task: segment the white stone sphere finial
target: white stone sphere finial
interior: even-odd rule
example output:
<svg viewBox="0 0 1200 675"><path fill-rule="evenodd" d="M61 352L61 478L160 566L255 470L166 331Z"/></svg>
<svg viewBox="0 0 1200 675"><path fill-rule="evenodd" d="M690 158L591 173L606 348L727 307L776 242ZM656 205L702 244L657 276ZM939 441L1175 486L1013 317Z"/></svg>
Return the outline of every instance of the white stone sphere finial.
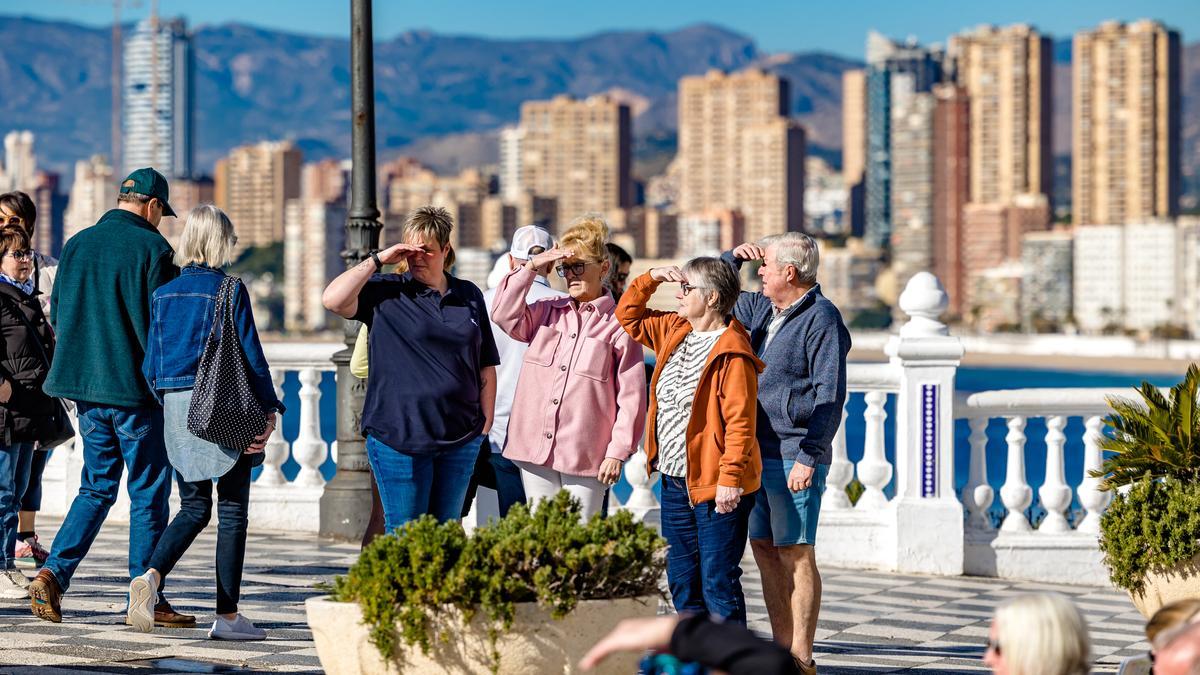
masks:
<svg viewBox="0 0 1200 675"><path fill-rule="evenodd" d="M938 278L930 272L922 271L913 276L908 282L899 299L900 309L911 318L900 330L900 335L905 337L934 336L945 336L949 334L948 327L938 319L948 308L948 296Z"/></svg>

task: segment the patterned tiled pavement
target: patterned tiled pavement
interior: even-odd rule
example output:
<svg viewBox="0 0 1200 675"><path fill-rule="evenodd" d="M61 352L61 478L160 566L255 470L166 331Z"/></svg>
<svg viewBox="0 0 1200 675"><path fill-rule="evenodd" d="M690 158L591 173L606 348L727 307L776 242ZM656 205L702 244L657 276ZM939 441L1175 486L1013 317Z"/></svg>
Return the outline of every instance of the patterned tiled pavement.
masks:
<svg viewBox="0 0 1200 675"><path fill-rule="evenodd" d="M29 614L27 603L0 600L0 673L51 675L58 673L168 673L321 672L304 616L303 600L316 593L313 585L343 571L353 560L358 547L294 534L251 532L241 606L246 615L270 632L267 642L231 643L206 640L206 622L200 628L137 633L124 625L127 527L105 526L91 554L82 564L64 603L64 623L57 625L38 621ZM1057 590L1071 596L1089 620L1098 672L1115 672L1119 659L1144 652L1140 618L1126 597L1109 589L1017 583L971 577L945 578L825 569L824 600L818 634L817 657L821 673L962 673L986 671L979 660L994 605L1013 595L1036 590ZM211 623L214 589L212 573L215 529L204 532L168 580L167 596L176 608ZM770 633L754 563L747 558L745 583L753 630ZM43 523L43 540L51 539L57 522Z"/></svg>

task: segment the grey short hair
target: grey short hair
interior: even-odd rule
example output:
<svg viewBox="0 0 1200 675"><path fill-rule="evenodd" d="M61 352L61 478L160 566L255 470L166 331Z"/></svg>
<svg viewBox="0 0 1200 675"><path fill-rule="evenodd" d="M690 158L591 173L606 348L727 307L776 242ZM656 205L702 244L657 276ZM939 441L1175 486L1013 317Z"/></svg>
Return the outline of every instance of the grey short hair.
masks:
<svg viewBox="0 0 1200 675"><path fill-rule="evenodd" d="M805 234L797 232L788 232L783 234L771 235L762 239L758 244L764 249L774 245L776 250L776 263L781 268L788 265L793 266L796 270L800 283L804 285L815 285L819 263L819 251L815 240Z"/></svg>
<svg viewBox="0 0 1200 675"><path fill-rule="evenodd" d="M698 257L687 262L684 266L682 272L691 284L715 294L717 298L716 310L723 316L728 316L732 311L740 293L740 283L737 275L733 270L731 266L717 258L709 257Z"/></svg>
<svg viewBox="0 0 1200 675"><path fill-rule="evenodd" d="M140 204L147 204L153 197L140 193L130 191L132 192L123 192L118 194L117 199L118 203L124 202Z"/></svg>
<svg viewBox="0 0 1200 675"><path fill-rule="evenodd" d="M181 267L191 263L203 264L212 267L221 267L232 261L233 251L237 240L232 222L222 210L210 203L193 208L188 214L178 250L175 256L175 263Z"/></svg>

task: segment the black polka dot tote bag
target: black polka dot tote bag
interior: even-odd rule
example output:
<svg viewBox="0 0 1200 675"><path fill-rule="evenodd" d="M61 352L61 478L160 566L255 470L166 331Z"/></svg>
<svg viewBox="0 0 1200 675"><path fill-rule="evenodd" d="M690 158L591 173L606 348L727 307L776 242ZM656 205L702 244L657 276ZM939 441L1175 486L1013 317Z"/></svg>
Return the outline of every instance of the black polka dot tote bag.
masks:
<svg viewBox="0 0 1200 675"><path fill-rule="evenodd" d="M250 384L249 369L234 320L233 307L241 281L236 277L228 276L222 281L215 306L212 326L199 362L192 398L189 406L187 423L188 431L202 439L231 449L244 450L266 430L267 421L263 407L256 397Z"/></svg>

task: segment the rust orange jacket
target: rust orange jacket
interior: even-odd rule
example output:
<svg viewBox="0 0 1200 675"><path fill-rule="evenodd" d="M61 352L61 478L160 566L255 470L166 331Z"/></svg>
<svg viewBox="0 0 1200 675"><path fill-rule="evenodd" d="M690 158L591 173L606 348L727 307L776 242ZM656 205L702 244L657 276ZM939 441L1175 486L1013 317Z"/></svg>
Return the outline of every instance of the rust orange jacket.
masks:
<svg viewBox="0 0 1200 675"><path fill-rule="evenodd" d="M718 339L705 364L697 386L686 432L688 465L686 480L690 501L697 504L715 499L717 486L740 487L748 494L759 489L762 466L756 435L757 401L757 377L764 367L751 348L748 334L739 322L731 318L727 329ZM657 412L656 386L668 358L692 329L689 322L675 313L650 310L646 305L659 283L647 273L636 278L620 299L615 316L630 336L656 353L656 367L651 381L645 447L648 458L647 471L652 470L657 454L656 422Z"/></svg>

